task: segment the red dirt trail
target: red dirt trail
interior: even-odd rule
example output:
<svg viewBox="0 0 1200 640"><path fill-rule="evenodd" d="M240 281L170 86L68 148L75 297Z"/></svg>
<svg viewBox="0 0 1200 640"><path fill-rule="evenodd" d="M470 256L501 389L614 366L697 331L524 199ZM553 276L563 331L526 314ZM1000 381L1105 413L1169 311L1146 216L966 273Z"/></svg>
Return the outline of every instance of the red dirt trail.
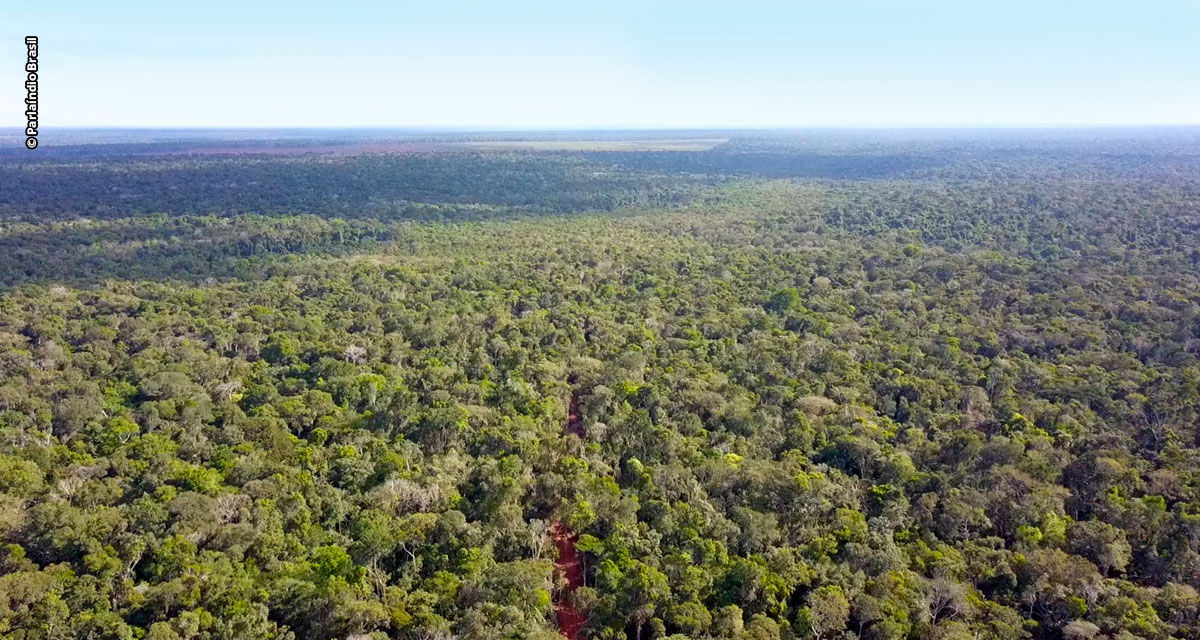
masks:
<svg viewBox="0 0 1200 640"><path fill-rule="evenodd" d="M577 397L573 395L570 401L568 421L566 426L564 432L569 434L573 434L583 439L582 419L579 410Z"/></svg>
<svg viewBox="0 0 1200 640"><path fill-rule="evenodd" d="M560 595L555 605L555 610L559 628L566 640L578 640L581 632L587 621L586 616L575 607L571 597L578 588L584 586L584 575L583 566L575 546L577 535L565 525L557 522L553 525L552 532L558 555L555 565L556 572L565 577L568 585L566 592Z"/></svg>
<svg viewBox="0 0 1200 640"><path fill-rule="evenodd" d="M588 618L573 604L572 597L576 590L585 584L583 565L576 548L577 534L561 521L555 521L551 530L557 553L555 568L556 573L566 578L567 590L559 594L554 606L559 628L566 640L579 640L582 630L586 624ZM570 403L568 421L563 432L583 438L582 424L577 400L573 394Z"/></svg>

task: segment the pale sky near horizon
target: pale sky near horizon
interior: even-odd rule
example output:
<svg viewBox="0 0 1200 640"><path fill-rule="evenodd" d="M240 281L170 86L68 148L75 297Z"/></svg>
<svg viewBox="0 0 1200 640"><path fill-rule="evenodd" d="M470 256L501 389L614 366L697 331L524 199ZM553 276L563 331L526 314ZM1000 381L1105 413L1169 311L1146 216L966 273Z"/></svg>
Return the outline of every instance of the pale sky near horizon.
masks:
<svg viewBox="0 0 1200 640"><path fill-rule="evenodd" d="M740 1L616 0L605 2L510 0L442 0L437 2L305 1L85 1L0 2L0 126L23 125L24 35L40 37L41 126L299 126L668 127L1043 124L1171 124L1200 122L1200 0L1072 1L744 0Z"/></svg>

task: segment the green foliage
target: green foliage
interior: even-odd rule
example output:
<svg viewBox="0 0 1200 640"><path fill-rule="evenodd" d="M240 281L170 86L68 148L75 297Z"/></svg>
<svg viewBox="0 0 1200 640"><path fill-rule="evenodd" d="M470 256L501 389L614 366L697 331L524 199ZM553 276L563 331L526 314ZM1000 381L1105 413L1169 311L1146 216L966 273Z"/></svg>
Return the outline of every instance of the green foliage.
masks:
<svg viewBox="0 0 1200 640"><path fill-rule="evenodd" d="M84 157L69 148L28 165L0 158L0 425L0 638L187 638L556 638L554 605L570 602L587 614L589 638L826 639L1200 638L1199 419L1200 169L1194 147L1162 137L1025 139L861 138L856 133L739 134L713 152L458 153L246 158ZM555 564L573 534L586 586L570 591Z"/></svg>

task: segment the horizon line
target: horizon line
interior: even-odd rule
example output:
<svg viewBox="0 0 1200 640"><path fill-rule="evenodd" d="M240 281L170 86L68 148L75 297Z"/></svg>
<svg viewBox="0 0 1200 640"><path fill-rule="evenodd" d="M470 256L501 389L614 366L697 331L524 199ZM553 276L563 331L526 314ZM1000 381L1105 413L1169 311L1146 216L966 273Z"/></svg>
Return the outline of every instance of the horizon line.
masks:
<svg viewBox="0 0 1200 640"><path fill-rule="evenodd" d="M322 124L300 125L226 125L214 124L192 125L114 125L92 124L48 125L40 126L38 131L80 129L136 130L210 130L217 129L240 130L421 130L430 131L476 131L480 132L499 131L627 131L650 130L677 131L740 131L834 129L998 129L1019 128L1036 129L1059 128L1163 128L1200 127L1200 121L1190 122L1121 122L1065 123L1057 122L1029 123L875 123L760 125L687 125L629 124L610 125L600 124L544 125L512 124L473 125L469 124L426 125L412 124L328 125ZM23 131L24 127L19 125L1 125L0 130L9 129Z"/></svg>

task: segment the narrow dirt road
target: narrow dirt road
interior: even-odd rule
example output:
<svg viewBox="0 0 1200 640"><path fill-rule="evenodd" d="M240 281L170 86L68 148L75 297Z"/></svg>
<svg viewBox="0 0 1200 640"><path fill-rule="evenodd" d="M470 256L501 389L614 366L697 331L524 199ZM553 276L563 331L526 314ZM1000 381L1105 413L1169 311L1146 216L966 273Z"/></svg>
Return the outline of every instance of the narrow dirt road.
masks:
<svg viewBox="0 0 1200 640"><path fill-rule="evenodd" d="M571 597L578 588L584 586L584 573L582 563L578 555L575 544L577 537L566 525L556 522L551 530L558 555L555 565L556 572L566 578L568 587L565 592L560 594L554 605L559 628L567 640L579 640L581 631L587 622L586 617L574 606Z"/></svg>
<svg viewBox="0 0 1200 640"><path fill-rule="evenodd" d="M573 434L582 439L583 437L582 421L579 409L577 397L573 394L570 401L569 408L568 422L564 429L564 433L569 434Z"/></svg>
<svg viewBox="0 0 1200 640"><path fill-rule="evenodd" d="M557 553L555 564L555 573L566 578L567 586L565 591L558 594L554 606L559 629L567 640L579 640L587 619L574 605L572 597L576 590L585 585L583 565L576 548L577 534L562 522L557 521L552 524L551 532ZM576 397L572 394L569 407L568 423L564 426L564 433L583 437L582 422Z"/></svg>

